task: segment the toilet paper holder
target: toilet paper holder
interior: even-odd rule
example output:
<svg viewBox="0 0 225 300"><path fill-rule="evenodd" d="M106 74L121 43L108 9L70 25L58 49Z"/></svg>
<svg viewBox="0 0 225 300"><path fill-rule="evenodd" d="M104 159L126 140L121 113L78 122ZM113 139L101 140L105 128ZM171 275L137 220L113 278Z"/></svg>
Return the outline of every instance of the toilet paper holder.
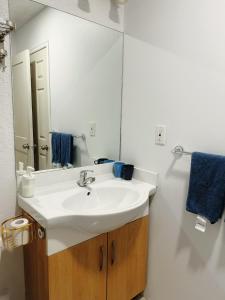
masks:
<svg viewBox="0 0 225 300"><path fill-rule="evenodd" d="M3 245L6 250L12 250L18 247L23 246L32 242L34 239L35 234L34 229L34 221L26 215L26 216L21 215L16 217L10 218L1 223L0 230Z"/></svg>

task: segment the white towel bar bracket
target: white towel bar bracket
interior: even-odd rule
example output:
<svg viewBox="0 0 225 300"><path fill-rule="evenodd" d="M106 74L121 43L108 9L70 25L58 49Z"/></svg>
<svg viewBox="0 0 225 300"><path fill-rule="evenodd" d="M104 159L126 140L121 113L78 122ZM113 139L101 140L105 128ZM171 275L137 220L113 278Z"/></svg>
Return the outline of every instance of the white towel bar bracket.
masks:
<svg viewBox="0 0 225 300"><path fill-rule="evenodd" d="M192 152L186 151L185 151L183 146L179 145L177 145L172 151L173 154L178 155L192 155Z"/></svg>

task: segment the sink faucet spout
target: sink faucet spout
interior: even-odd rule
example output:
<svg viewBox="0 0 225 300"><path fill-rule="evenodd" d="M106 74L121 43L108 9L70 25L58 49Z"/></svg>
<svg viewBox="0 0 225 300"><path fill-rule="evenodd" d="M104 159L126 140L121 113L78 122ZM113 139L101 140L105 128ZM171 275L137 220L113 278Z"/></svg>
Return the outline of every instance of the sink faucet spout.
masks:
<svg viewBox="0 0 225 300"><path fill-rule="evenodd" d="M90 184L94 182L95 182L96 178L94 177L87 177L88 172L92 172L92 173L95 171L91 170L84 170L80 172L80 178L77 183L80 187L86 187Z"/></svg>

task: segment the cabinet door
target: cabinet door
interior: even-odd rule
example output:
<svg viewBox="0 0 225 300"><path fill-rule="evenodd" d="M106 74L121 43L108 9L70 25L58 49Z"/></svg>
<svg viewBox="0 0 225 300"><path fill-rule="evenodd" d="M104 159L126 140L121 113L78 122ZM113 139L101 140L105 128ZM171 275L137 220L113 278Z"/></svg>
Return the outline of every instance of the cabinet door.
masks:
<svg viewBox="0 0 225 300"><path fill-rule="evenodd" d="M125 300L130 300L141 292L143 292L146 286L147 274L148 241L148 216L128 224L123 227L108 234L108 275L107 288L108 300L116 300L120 299Z"/></svg>
<svg viewBox="0 0 225 300"><path fill-rule="evenodd" d="M49 288L50 300L106 300L106 287L107 265L107 234L103 234L95 238L75 246L49 257L48 265L49 271Z"/></svg>
<svg viewBox="0 0 225 300"><path fill-rule="evenodd" d="M23 250L24 252L24 260L25 282L25 286L26 300L49 300L48 289L48 259L46 253L46 239L41 240L36 238L32 243L25 246ZM40 226L36 223L34 223L35 231L36 233Z"/></svg>

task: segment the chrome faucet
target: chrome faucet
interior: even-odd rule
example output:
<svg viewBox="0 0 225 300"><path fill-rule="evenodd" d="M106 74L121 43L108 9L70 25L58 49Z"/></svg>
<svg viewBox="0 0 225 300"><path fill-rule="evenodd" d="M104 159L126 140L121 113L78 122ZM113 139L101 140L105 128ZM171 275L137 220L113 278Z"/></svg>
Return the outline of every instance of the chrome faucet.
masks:
<svg viewBox="0 0 225 300"><path fill-rule="evenodd" d="M96 178L94 177L87 177L88 172L92 172L92 173L95 171L91 170L82 170L80 173L80 178L77 183L80 187L88 187L86 186L94 182L95 182Z"/></svg>

